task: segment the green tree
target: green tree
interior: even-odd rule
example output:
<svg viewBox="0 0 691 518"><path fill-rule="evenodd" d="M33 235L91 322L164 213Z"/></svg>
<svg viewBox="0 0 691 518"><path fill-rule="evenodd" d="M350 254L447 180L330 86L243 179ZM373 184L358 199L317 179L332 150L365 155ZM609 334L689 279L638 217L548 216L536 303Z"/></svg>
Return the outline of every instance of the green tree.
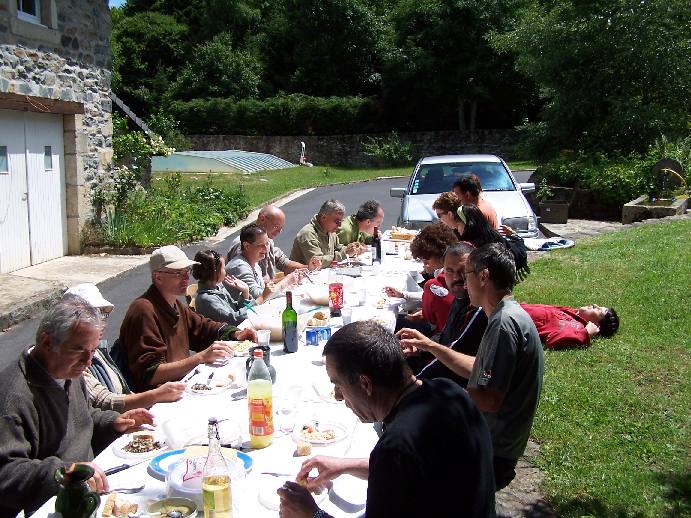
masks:
<svg viewBox="0 0 691 518"><path fill-rule="evenodd" d="M268 91L273 92L281 91L297 92L318 96L338 96L368 94L378 89L378 78L376 71L379 50L380 20L364 1L357 0L283 0L270 13L262 48L266 63Z"/></svg>
<svg viewBox="0 0 691 518"><path fill-rule="evenodd" d="M127 16L118 16L113 18L112 45L114 56L113 90L127 102L133 110L140 115L145 115L155 110L177 73L184 63L187 50L187 27L179 23L172 17L155 12L145 12Z"/></svg>
<svg viewBox="0 0 691 518"><path fill-rule="evenodd" d="M483 2L468 0L400 0L391 12L383 77L383 93L391 117L408 120L424 127L454 127L462 129L484 124L478 120L482 115L494 124L499 118L505 125L525 113L521 110L530 89L522 86L517 75L513 73L511 60L500 56L489 44L486 37L490 31L511 22L512 0L490 0Z"/></svg>
<svg viewBox="0 0 691 518"><path fill-rule="evenodd" d="M516 68L535 82L545 103L540 122L528 124L524 129L526 140L532 152L544 156L551 156L561 149L591 149L622 152L641 151L663 133L671 137L688 133L690 119L688 110L691 93L690 41L691 13L687 2L680 0L533 0L519 12L518 23L512 31L492 37L494 46L501 51L516 54Z"/></svg>
<svg viewBox="0 0 691 518"><path fill-rule="evenodd" d="M198 45L193 51L187 63L170 89L168 95L171 99L182 100L204 97L220 97L238 99L258 96L258 86L261 80L262 67L257 58L247 51L233 50L233 39L230 34L224 33L214 37L211 41Z"/></svg>

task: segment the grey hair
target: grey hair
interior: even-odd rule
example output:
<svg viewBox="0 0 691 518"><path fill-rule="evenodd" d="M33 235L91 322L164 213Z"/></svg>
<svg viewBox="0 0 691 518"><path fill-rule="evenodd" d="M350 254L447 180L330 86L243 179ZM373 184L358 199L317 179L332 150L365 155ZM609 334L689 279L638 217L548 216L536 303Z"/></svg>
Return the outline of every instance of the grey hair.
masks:
<svg viewBox="0 0 691 518"><path fill-rule="evenodd" d="M334 199L330 199L323 203L318 212L318 216L325 216L335 212L341 214L345 214L346 210L345 205L339 201Z"/></svg>
<svg viewBox="0 0 691 518"><path fill-rule="evenodd" d="M78 325L82 323L100 329L102 328L102 321L100 311L84 299L76 295L70 294L66 294L60 301L47 311L40 323L36 333L36 342L38 343L39 337L42 333L46 333L51 339L51 349L58 350L69 335Z"/></svg>
<svg viewBox="0 0 691 518"><path fill-rule="evenodd" d="M376 200L368 200L361 205L358 210L355 216L356 220L359 221L372 220L376 218L378 211L381 206L380 202Z"/></svg>

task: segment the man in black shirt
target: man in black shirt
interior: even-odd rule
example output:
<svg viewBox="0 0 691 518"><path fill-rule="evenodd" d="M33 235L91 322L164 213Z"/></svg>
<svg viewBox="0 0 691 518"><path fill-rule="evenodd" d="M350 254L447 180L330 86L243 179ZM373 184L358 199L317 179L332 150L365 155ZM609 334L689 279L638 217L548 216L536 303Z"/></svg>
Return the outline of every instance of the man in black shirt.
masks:
<svg viewBox="0 0 691 518"><path fill-rule="evenodd" d="M437 343L412 328L404 328L396 333L406 356L418 354L426 360L417 371L417 377L425 379L448 378L465 387L469 378L473 359L476 354L487 324L487 315L479 308L472 306L465 288L465 267L467 258L474 248L471 244L463 242L448 246L444 256L444 271L447 284L455 297L446 325Z"/></svg>
<svg viewBox="0 0 691 518"><path fill-rule="evenodd" d="M284 518L308 518L329 516L318 508L308 491L323 487L325 483L344 473L368 479L366 516L370 518L389 517L495 517L491 440L484 420L466 393L457 385L446 379L423 381L416 378L405 361L398 340L381 326L371 321L350 323L334 334L325 347L326 370L335 387L335 398L342 400L364 422L382 421L383 433L368 459L347 459L319 456L305 461L296 479L305 485L289 482L278 490L281 501L280 516ZM315 478L307 478L313 468L320 474Z"/></svg>

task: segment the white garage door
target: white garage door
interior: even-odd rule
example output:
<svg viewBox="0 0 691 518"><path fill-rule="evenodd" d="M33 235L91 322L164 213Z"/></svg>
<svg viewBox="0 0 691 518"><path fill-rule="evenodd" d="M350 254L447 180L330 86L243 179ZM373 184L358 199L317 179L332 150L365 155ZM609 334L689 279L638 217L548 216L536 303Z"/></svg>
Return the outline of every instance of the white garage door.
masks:
<svg viewBox="0 0 691 518"><path fill-rule="evenodd" d="M0 110L0 273L9 272L65 255L67 251L65 204L62 115Z"/></svg>

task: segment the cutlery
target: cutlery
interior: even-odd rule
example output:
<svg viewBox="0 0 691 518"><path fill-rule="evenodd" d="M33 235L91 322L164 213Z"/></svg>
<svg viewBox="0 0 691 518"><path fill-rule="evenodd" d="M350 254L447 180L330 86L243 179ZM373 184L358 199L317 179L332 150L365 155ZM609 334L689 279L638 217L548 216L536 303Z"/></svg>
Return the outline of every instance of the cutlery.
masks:
<svg viewBox="0 0 691 518"><path fill-rule="evenodd" d="M293 475L291 474L286 473L268 472L262 472L259 474L264 475L265 475L277 477L293 477Z"/></svg>
<svg viewBox="0 0 691 518"><path fill-rule="evenodd" d="M309 283L315 284L314 280L311 278L307 272L305 272L304 275L304 277L308 279L311 282Z"/></svg>
<svg viewBox="0 0 691 518"><path fill-rule="evenodd" d="M139 485L141 486L134 487L130 487L114 488L109 490L109 492L115 492L123 494L132 494L140 492L144 489L145 485Z"/></svg>
<svg viewBox="0 0 691 518"><path fill-rule="evenodd" d="M243 304L244 308L245 307L249 310L255 314L258 314L254 308L246 301L244 301Z"/></svg>
<svg viewBox="0 0 691 518"><path fill-rule="evenodd" d="M150 459L146 459L141 461L129 464L124 464L110 468L109 468L103 471L107 475L111 475L130 468L142 463L142 462L146 462Z"/></svg>
<svg viewBox="0 0 691 518"><path fill-rule="evenodd" d="M206 386L209 387L213 377L214 377L215 372L211 372L211 373L208 378L206 382Z"/></svg>
<svg viewBox="0 0 691 518"><path fill-rule="evenodd" d="M186 376L180 381L185 382L187 382L188 381L200 372L200 369L197 367L194 371Z"/></svg>

